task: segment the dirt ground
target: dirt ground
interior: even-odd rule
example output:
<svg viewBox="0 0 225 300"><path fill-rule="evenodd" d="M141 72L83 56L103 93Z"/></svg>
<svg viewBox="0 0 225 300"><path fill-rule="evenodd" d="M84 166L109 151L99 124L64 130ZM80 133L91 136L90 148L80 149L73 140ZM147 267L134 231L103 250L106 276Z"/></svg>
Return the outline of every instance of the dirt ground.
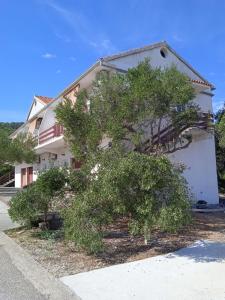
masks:
<svg viewBox="0 0 225 300"><path fill-rule="evenodd" d="M171 252L191 244L195 241L201 239L215 240L218 241L225 240L225 214L221 212L217 213L195 213L193 216L193 223L178 233L174 234L163 233L157 230L153 232L150 245L144 245L143 241L143 237L137 237L133 238L128 235L126 222L123 220L116 225L109 228L109 234L104 238L105 248L105 252L96 256L88 255L82 251L77 250L73 244L66 244L60 235L52 237L40 237L40 233L39 229L26 230L19 228L7 231L7 234L12 238L26 250L40 263L51 272L54 276L59 277L87 271L115 264L133 261Z"/></svg>

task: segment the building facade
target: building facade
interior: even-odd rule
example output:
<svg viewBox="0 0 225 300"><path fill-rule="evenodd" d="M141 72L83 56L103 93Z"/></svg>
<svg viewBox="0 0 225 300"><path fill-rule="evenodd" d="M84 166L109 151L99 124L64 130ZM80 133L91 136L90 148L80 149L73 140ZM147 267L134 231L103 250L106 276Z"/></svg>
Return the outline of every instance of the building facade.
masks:
<svg viewBox="0 0 225 300"><path fill-rule="evenodd" d="M81 89L90 87L97 73L103 70L125 72L130 68L136 67L142 60L149 59L151 66L155 68L157 67L164 68L174 65L181 72L186 74L191 80L195 90L196 94L194 101L200 107L202 112L212 114L212 101L214 86L205 79L182 58L165 42L160 43L102 58L76 80L54 99L40 96L35 96L28 115L26 122L12 134L12 138L21 132L29 132L37 138L37 145L34 149L38 155L37 161L33 165L25 164L19 164L15 166L15 187L23 187L36 180L39 173L54 166L79 168L79 163L71 154L69 147L64 139L62 126L57 124L54 111L59 102L64 101L65 97L72 101L76 101L76 92ZM177 151L168 157L175 163L183 163L186 167L184 172L184 176L187 180L194 197L197 200L205 200L209 203L219 203L216 164L214 134L200 129L192 132L193 140L188 148Z"/></svg>

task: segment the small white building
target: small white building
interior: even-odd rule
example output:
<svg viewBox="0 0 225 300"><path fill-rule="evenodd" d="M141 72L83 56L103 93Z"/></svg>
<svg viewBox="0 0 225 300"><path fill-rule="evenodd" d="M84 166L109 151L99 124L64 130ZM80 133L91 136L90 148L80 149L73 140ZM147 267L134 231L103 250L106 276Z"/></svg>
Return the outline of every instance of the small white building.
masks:
<svg viewBox="0 0 225 300"><path fill-rule="evenodd" d="M19 132L30 132L37 138L38 144L35 149L38 155L38 160L33 165L25 164L19 164L15 166L15 187L21 187L26 186L36 179L40 171L56 166L65 166L79 168L79 163L72 155L69 148L64 139L63 134L63 128L56 124L55 114L54 110L58 103L66 97L76 102L76 90L90 87L98 71L105 70L125 71L129 68L135 67L146 58L150 58L150 62L153 67L168 67L175 65L178 70L189 76L196 91L196 97L194 100L199 106L204 113L212 113L212 99L214 86L205 79L182 58L165 42L161 42L153 45L131 50L115 55L102 58L98 61L54 99L39 96L35 96L32 105L25 123L12 134L12 138L16 136ZM182 162L186 167L183 175L187 180L196 200L205 200L209 203L219 203L216 166L215 145L213 133L208 133L200 129L193 137L193 141L188 148L177 151L169 156L173 162Z"/></svg>

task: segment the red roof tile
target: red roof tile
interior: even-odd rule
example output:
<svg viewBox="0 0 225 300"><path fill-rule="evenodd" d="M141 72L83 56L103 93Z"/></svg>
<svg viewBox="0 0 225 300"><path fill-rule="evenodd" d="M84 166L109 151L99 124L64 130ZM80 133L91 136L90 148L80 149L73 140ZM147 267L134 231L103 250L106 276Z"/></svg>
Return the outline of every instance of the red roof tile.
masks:
<svg viewBox="0 0 225 300"><path fill-rule="evenodd" d="M40 100L46 104L48 104L54 101L54 98L52 98L44 96L35 96L35 97L40 99Z"/></svg>
<svg viewBox="0 0 225 300"><path fill-rule="evenodd" d="M211 84L200 80L196 80L192 79L191 81L194 83L205 85L211 87L213 86Z"/></svg>

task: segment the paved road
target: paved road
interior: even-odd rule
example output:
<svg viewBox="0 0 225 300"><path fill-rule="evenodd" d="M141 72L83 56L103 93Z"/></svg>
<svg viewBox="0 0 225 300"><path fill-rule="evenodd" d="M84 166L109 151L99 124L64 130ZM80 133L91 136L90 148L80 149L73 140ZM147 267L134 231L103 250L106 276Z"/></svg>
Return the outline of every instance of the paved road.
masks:
<svg viewBox="0 0 225 300"><path fill-rule="evenodd" d="M0 300L72 300L76 300L80 299L62 283L54 278L44 269L28 254L19 246L2 232L5 230L18 226L10 220L7 212L8 208L7 205L0 200Z"/></svg>
<svg viewBox="0 0 225 300"><path fill-rule="evenodd" d="M43 300L48 299L41 295L28 280L26 280L21 272L17 268L13 263L10 257L4 249L4 245L0 245L0 300ZM17 225L12 222L9 216L7 211L8 207L5 203L0 200L0 231L16 227Z"/></svg>
<svg viewBox="0 0 225 300"><path fill-rule="evenodd" d="M12 262L9 255L6 252L2 246L0 248L0 299L3 300L46 300L47 298L41 295L28 280L25 279L23 275L15 266Z"/></svg>

